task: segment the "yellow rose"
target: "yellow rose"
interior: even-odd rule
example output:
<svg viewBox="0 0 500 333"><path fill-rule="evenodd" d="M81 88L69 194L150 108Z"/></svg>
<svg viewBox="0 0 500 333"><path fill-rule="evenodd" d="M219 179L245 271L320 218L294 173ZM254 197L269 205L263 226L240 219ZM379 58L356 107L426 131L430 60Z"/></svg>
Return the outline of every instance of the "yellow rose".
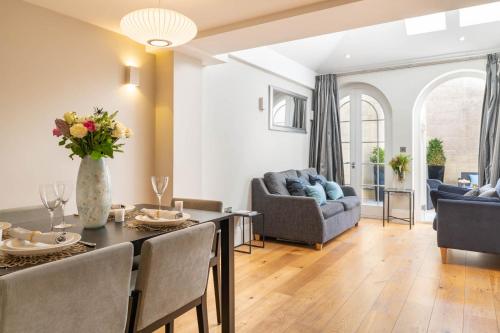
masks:
<svg viewBox="0 0 500 333"><path fill-rule="evenodd" d="M64 120L70 125L71 125L75 122L76 118L76 113L74 112L66 112L64 115Z"/></svg>
<svg viewBox="0 0 500 333"><path fill-rule="evenodd" d="M123 123L118 122L117 121L114 129L112 132L112 136L115 138L123 138L126 134L127 127L122 124Z"/></svg>
<svg viewBox="0 0 500 333"><path fill-rule="evenodd" d="M127 128L125 131L125 137L127 138L131 138L134 134L132 130L133 129Z"/></svg>
<svg viewBox="0 0 500 333"><path fill-rule="evenodd" d="M87 128L82 124L80 123L78 123L71 126L70 130L70 134L75 137L78 138L82 138L86 136L88 132Z"/></svg>

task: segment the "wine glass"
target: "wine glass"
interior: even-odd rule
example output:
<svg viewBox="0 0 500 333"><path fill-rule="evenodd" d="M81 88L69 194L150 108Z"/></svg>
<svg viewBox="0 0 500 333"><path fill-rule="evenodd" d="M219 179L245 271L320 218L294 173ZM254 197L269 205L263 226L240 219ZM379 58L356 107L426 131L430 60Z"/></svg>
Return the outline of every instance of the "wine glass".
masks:
<svg viewBox="0 0 500 333"><path fill-rule="evenodd" d="M41 200L43 204L48 210L50 218L50 230L53 231L53 226L54 212L59 206L61 202L59 196L56 185L54 184L44 184L39 186L39 192Z"/></svg>
<svg viewBox="0 0 500 333"><path fill-rule="evenodd" d="M152 176L151 179L152 186L155 193L158 199L158 215L159 215L161 208L161 199L168 185L169 178L166 176Z"/></svg>
<svg viewBox="0 0 500 333"><path fill-rule="evenodd" d="M62 210L62 219L61 223L54 226L55 229L64 229L72 227L72 224L67 224L65 221L65 206L71 197L72 193L72 187L70 183L68 182L62 181L58 181L55 185L58 193L61 206Z"/></svg>

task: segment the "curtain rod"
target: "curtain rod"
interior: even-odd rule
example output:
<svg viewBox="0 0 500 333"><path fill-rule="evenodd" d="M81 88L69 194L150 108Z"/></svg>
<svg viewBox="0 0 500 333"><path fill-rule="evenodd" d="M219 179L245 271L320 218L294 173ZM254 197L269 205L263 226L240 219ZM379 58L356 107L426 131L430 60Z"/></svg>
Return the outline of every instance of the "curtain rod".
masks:
<svg viewBox="0 0 500 333"><path fill-rule="evenodd" d="M369 69L360 70L348 72L343 72L337 73L338 78L339 77L370 73L388 71L396 70L401 69L405 69L419 67L436 65L474 60L485 59L488 54L497 52L500 50L494 50L496 51L483 52L480 54L471 55L463 56L450 57L445 59L437 60L431 60L399 65L387 66L383 66L375 68Z"/></svg>

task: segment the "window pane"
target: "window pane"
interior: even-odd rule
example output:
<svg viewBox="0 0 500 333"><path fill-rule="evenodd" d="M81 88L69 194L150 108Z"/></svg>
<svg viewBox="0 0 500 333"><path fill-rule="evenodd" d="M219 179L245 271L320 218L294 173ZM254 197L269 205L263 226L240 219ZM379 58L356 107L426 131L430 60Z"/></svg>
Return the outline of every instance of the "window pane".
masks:
<svg viewBox="0 0 500 333"><path fill-rule="evenodd" d="M342 99L340 103L339 114L339 120L342 121L350 121L350 99L351 98L347 97L343 99Z"/></svg>
<svg viewBox="0 0 500 333"><path fill-rule="evenodd" d="M341 140L342 142L346 142L350 141L350 122L341 122L340 125L341 136Z"/></svg>
<svg viewBox="0 0 500 333"><path fill-rule="evenodd" d="M344 163L349 162L351 162L350 155L350 144L348 143L342 143L342 149L343 159Z"/></svg>
<svg viewBox="0 0 500 333"><path fill-rule="evenodd" d="M351 184L351 167L350 163L344 163L344 183L347 185Z"/></svg>
<svg viewBox="0 0 500 333"><path fill-rule="evenodd" d="M378 126L380 122L376 121L362 121L362 142L376 142L381 141L378 135L379 131Z"/></svg>

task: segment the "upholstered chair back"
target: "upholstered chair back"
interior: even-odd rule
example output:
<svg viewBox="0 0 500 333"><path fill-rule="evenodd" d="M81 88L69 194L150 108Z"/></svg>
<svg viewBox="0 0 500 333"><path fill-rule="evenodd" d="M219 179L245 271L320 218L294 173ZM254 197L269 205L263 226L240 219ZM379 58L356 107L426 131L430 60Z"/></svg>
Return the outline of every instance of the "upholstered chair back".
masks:
<svg viewBox="0 0 500 333"><path fill-rule="evenodd" d="M204 295L207 285L212 242L214 237L215 226L212 222L198 225L152 238L144 242L141 251L141 261L137 275L135 290L140 293L136 318L136 329L141 330L199 298Z"/></svg>
<svg viewBox="0 0 500 333"><path fill-rule="evenodd" d="M0 277L0 333L28 332L77 333L123 333L126 327L129 296L129 289L133 251L132 243L125 243L116 245L18 271Z"/></svg>

